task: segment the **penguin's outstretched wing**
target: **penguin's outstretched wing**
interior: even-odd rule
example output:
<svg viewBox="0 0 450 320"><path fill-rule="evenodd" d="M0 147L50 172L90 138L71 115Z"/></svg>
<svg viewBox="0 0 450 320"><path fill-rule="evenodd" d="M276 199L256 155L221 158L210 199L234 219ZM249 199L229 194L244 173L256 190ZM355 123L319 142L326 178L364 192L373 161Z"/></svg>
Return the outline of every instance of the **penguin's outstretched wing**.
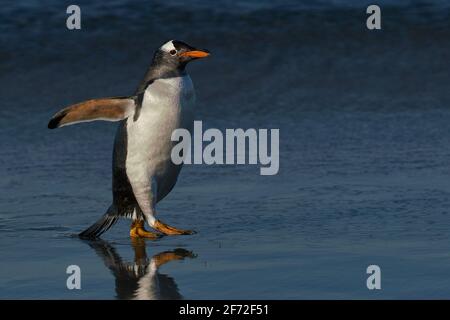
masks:
<svg viewBox="0 0 450 320"><path fill-rule="evenodd" d="M72 105L61 110L52 117L48 124L48 128L53 129L77 123L99 120L108 121L120 121L135 113L135 97L114 97L112 98L105 98L88 100L77 104Z"/></svg>

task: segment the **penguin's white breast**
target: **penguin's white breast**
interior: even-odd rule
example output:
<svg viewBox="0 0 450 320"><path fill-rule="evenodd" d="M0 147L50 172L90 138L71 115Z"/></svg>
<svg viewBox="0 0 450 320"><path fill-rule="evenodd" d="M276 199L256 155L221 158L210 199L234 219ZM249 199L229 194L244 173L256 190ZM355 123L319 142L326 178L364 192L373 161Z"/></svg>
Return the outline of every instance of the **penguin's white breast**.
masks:
<svg viewBox="0 0 450 320"><path fill-rule="evenodd" d="M173 131L178 128L186 128L190 129L193 118L192 109L195 103L195 95L193 85L190 78L187 74L186 76L155 80L147 89L144 95L139 116L136 122L131 116L127 121L128 147L126 165L129 178L143 181L148 180L149 176L157 174L164 175L170 161L171 151L173 144L171 140L171 136Z"/></svg>

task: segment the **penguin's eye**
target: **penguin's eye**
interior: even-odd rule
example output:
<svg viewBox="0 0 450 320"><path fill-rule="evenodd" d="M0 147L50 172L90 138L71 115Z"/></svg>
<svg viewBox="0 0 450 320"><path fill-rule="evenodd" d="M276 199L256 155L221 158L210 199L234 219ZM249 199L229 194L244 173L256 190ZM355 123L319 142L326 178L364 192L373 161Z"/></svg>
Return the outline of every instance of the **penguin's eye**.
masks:
<svg viewBox="0 0 450 320"><path fill-rule="evenodd" d="M176 54L178 52L175 50L171 50L170 53L172 56Z"/></svg>

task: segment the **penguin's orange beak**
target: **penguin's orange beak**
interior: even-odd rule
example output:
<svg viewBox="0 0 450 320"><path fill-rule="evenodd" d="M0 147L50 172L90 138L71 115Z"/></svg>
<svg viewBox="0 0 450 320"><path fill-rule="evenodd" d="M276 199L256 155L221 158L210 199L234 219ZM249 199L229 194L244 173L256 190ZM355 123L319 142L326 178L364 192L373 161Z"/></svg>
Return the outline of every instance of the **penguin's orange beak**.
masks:
<svg viewBox="0 0 450 320"><path fill-rule="evenodd" d="M180 56L184 57L199 58L203 58L208 56L211 54L206 50L191 50L193 51L188 51L180 54Z"/></svg>

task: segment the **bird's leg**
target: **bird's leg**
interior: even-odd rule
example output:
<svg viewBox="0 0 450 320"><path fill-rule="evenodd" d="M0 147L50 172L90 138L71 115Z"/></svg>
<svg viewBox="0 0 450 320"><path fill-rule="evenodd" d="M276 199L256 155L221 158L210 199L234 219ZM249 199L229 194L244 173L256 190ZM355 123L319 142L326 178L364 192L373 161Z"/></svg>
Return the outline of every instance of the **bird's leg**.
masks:
<svg viewBox="0 0 450 320"><path fill-rule="evenodd" d="M152 226L155 229L166 235L188 235L195 234L196 232L192 230L185 230L176 228L171 226L164 223L159 220L155 220L155 221Z"/></svg>
<svg viewBox="0 0 450 320"><path fill-rule="evenodd" d="M132 222L130 229L130 237L135 238L139 238L156 239L162 236L158 234L153 232L150 232L144 229L144 221L142 220L136 220Z"/></svg>
<svg viewBox="0 0 450 320"><path fill-rule="evenodd" d="M132 237L131 240L131 244L133 248L135 256L135 264L139 265L143 265L147 263L147 259L146 248L145 240L142 238Z"/></svg>
<svg viewBox="0 0 450 320"><path fill-rule="evenodd" d="M156 210L155 210L157 190L158 187L155 178L152 178L149 184L141 185L141 181L136 181L130 180L130 183L134 190L139 190L139 192L135 192L135 196L141 210L146 220L152 228L166 235L189 235L195 233L194 231L177 229L177 228L168 225L160 221L155 219Z"/></svg>

